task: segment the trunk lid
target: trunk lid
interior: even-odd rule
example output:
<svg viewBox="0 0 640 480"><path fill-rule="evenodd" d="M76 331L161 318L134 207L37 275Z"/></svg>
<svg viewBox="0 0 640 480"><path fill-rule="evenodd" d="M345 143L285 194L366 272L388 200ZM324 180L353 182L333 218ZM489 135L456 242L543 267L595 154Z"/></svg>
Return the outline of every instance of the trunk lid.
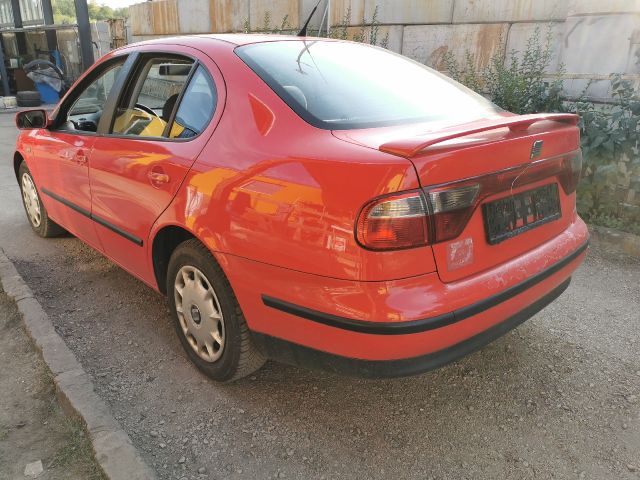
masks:
<svg viewBox="0 0 640 480"><path fill-rule="evenodd" d="M504 114L461 125L425 124L362 130L333 131L336 138L409 159L414 166L429 203L431 222L430 237L439 275L444 282L455 281L503 263L528 251L551 239L567 228L575 217L575 193L568 187L566 166L572 152L579 152L578 116L566 114L523 115ZM459 210L453 212L460 219L459 232L452 238L437 237L450 226L448 219L433 213L442 202L470 196L469 189L477 189L474 204L469 206L465 214ZM488 234L496 229L495 215L504 216L507 203L515 205L514 210L527 209L512 226L517 232L497 241ZM533 223L549 191L558 199L559 212ZM447 192L442 198L438 192Z"/></svg>

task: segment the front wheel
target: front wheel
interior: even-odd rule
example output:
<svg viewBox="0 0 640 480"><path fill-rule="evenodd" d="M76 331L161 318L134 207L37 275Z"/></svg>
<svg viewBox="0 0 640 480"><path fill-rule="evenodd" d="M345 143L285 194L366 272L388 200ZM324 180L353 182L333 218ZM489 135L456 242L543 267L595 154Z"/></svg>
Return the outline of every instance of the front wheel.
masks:
<svg viewBox="0 0 640 480"><path fill-rule="evenodd" d="M38 235L45 238L58 236L64 233L64 229L50 219L46 209L43 205L32 176L25 162L22 162L19 167L18 176L23 203L27 217L32 228Z"/></svg>
<svg viewBox="0 0 640 480"><path fill-rule="evenodd" d="M252 343L249 330L237 300L226 277L213 256L206 247L196 240L188 240L179 245L172 255L169 263L167 281L167 293L176 331L184 349L193 363L208 376L217 381L232 381L253 373L264 364L265 359Z"/></svg>

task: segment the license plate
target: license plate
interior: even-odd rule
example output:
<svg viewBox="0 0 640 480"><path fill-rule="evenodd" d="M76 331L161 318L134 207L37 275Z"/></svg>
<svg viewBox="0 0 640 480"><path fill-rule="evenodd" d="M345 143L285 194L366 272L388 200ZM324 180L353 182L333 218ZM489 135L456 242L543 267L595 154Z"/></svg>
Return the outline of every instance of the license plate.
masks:
<svg viewBox="0 0 640 480"><path fill-rule="evenodd" d="M503 199L484 204L482 208L487 239L489 244L496 244L538 226L557 219L561 217L558 187L556 183L535 189L519 193Z"/></svg>

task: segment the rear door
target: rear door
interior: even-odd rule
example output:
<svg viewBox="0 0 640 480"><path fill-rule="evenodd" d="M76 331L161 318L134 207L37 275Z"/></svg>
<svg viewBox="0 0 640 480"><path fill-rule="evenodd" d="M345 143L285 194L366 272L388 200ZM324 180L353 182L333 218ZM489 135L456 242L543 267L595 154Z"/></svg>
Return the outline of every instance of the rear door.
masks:
<svg viewBox="0 0 640 480"><path fill-rule="evenodd" d="M151 283L153 274L147 260L147 240L152 225L173 199L188 171L210 137L213 118L222 105L220 75L211 60L199 58L195 50L184 47L177 51L162 52L142 51L127 86L117 100L108 125L101 124L100 128L107 130L95 142L91 158L90 176L92 191L92 208L98 221L96 228L106 254L126 269Z"/></svg>

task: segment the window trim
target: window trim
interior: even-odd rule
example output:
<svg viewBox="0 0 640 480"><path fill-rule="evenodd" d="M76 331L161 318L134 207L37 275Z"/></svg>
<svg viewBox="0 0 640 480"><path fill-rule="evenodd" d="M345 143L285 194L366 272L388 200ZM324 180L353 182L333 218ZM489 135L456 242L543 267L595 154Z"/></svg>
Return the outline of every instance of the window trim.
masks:
<svg viewBox="0 0 640 480"><path fill-rule="evenodd" d="M60 134L101 137L142 141L185 143L198 139L211 125L218 112L223 115L226 101L220 105L220 87L206 65L195 56L187 53L169 50L154 50L132 51L127 50L110 58L99 64L77 85L73 87L68 95L54 112L53 124L47 128L53 132ZM215 91L217 100L215 108L203 130L193 137L185 138L149 137L139 137L109 133L115 114L116 108L129 83L135 79L136 69L142 56L171 56L171 55L190 59L194 62L183 91L187 88L196 65L201 65L208 76ZM59 115L67 110L77 97L74 93L76 89L82 88L82 92L89 85L111 65L124 57L121 71L113 85L104 107L102 116L98 125L97 132L58 130ZM223 95L226 99L226 88L224 88L224 78L219 70L218 75L222 78ZM171 117L174 117L180 104L177 100Z"/></svg>
<svg viewBox="0 0 640 480"><path fill-rule="evenodd" d="M113 133L113 130L116 118L116 112L118 107L122 102L129 89L132 88L131 95L139 94L143 86L142 75L145 74L145 66L155 59L165 57L173 57L192 60L192 70L194 65L198 63L198 59L189 55L171 52L148 51L150 52L139 52L137 60L126 83L122 88L113 107L113 113L104 134L106 136L117 138L165 140L169 138L164 136L165 129L161 137L153 136L144 137L117 133ZM191 70L180 93L185 90L190 78Z"/></svg>
<svg viewBox="0 0 640 480"><path fill-rule="evenodd" d="M206 66L197 57L185 53L160 50L136 52L136 61L132 69L128 73L126 85L122 85L118 94L114 101L109 113L109 122L106 131L101 132L99 127L98 132L103 136L111 138L124 139L140 141L151 141L184 143L192 141L196 139L202 135L211 123L218 109L217 101L215 106L216 108L210 116L204 129L195 136L187 138L169 138L168 133L180 105L183 97L198 67L202 66L206 74L209 78L218 98L218 87L213 77ZM184 87L181 91L162 136L148 136L144 137L131 135L117 134L112 132L117 107L131 82L138 82L136 75L141 74L140 70L150 58L168 56L187 58L193 61L192 67L185 82Z"/></svg>

